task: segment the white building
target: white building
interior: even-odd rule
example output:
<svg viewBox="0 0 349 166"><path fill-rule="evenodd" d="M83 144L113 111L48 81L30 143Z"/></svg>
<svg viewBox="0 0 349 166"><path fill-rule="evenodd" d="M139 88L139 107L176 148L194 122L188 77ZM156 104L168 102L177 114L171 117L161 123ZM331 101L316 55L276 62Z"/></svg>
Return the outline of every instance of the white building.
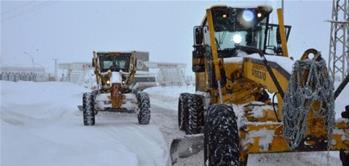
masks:
<svg viewBox="0 0 349 166"><path fill-rule="evenodd" d="M4 67L0 67L0 80L17 81L48 81L49 77L49 75L45 72L45 68L41 67L35 67L9 66L2 66Z"/></svg>

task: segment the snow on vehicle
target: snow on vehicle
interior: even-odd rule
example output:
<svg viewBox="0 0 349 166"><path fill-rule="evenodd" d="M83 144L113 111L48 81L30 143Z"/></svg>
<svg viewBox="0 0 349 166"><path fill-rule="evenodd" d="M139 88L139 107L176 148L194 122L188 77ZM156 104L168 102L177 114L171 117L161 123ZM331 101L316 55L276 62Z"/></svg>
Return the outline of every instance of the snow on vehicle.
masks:
<svg viewBox="0 0 349 166"><path fill-rule="evenodd" d="M196 94L184 93L180 95L178 106L178 121L179 129L184 130L189 136L173 140L170 151L173 164L181 157L188 157L192 153L198 153L197 148L204 148L204 163L209 166L224 165L238 166L247 164L248 154L263 153L321 151L341 151L341 158L344 166L349 160L349 156L347 152L349 148L349 126L348 109L342 114L342 118L335 120L334 105L335 98L340 94L340 89L334 90L333 82L328 72L325 61L321 57L320 52L314 49L307 49L300 60L294 62L288 55L287 40L291 27L283 25L282 9L278 10L279 24L269 24L269 18L272 8L265 6L259 6L255 8L239 8L223 6L215 6L206 10L206 14L201 25L194 27L194 39L193 64L192 68L196 77ZM343 88L348 82L348 77L339 87ZM271 99L268 93L274 94Z"/></svg>
<svg viewBox="0 0 349 166"><path fill-rule="evenodd" d="M81 110L83 111L83 122L85 126L90 126L95 125L95 115L97 115L98 111L131 112L137 112L138 116L138 124L149 124L151 115L150 106L150 102L148 94L133 86L135 81L135 77L137 60L136 56L138 51L133 51L131 52L93 52L92 67L93 65L97 84L97 88L91 92L83 93Z"/></svg>

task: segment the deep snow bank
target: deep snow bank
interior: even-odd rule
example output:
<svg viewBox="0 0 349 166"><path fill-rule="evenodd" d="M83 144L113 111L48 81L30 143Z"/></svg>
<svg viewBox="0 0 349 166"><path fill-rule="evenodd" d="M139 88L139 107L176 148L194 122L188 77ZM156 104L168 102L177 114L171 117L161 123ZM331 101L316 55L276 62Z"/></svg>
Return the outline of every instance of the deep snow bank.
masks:
<svg viewBox="0 0 349 166"><path fill-rule="evenodd" d="M1 165L24 165L28 166L35 165L71 166L82 165L86 166L90 165L109 166L107 165L134 166L132 165L162 166L168 164L168 154L167 145L162 135L157 127L153 125L143 126L137 125L136 114L100 113L96 118L96 126L90 127L86 127L82 125L82 117L81 112L77 110L77 105L81 103L81 96L85 89L69 83L50 82L46 83L20 82L9 82L1 81L1 103Z"/></svg>

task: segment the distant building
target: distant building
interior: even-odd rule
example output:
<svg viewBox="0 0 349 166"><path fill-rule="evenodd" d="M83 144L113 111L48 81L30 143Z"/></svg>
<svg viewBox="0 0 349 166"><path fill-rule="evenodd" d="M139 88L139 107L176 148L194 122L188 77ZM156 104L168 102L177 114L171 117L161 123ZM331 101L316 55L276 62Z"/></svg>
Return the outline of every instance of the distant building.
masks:
<svg viewBox="0 0 349 166"><path fill-rule="evenodd" d="M80 85L84 83L86 75L92 70L92 66L90 63L82 62L76 62L72 63L60 63L58 66L61 71L62 69L62 76L58 80L70 82L75 83Z"/></svg>
<svg viewBox="0 0 349 166"><path fill-rule="evenodd" d="M48 75L45 71L45 68L41 67L32 67L12 66L3 66L5 67L0 67L0 80L15 81L48 81Z"/></svg>
<svg viewBox="0 0 349 166"><path fill-rule="evenodd" d="M165 86L181 86L190 84L190 78L186 78L185 73L185 69L186 65L179 63L154 62L153 62L142 61L142 68L137 68L137 72L135 77L137 86L146 87L154 86L158 85ZM73 63L61 63L58 65L61 72L61 78L58 80L65 81L75 83L80 85L84 85L87 87L91 87L95 82L95 78L93 73L93 69L90 63L82 62L77 62ZM150 73L149 69L156 70L151 72Z"/></svg>
<svg viewBox="0 0 349 166"><path fill-rule="evenodd" d="M186 81L185 72L186 64L178 63L157 62L149 62L149 68L158 70L157 75L157 81L159 85L164 86L182 86L187 84Z"/></svg>

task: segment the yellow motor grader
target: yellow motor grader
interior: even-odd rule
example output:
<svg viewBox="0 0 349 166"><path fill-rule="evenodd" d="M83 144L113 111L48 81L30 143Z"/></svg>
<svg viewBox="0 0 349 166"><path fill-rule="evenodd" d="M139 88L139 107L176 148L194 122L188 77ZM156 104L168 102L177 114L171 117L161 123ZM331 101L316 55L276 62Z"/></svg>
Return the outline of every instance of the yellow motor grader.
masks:
<svg viewBox="0 0 349 166"><path fill-rule="evenodd" d="M82 101L83 103L81 108L83 112L83 125L88 126L95 125L95 115L100 111L128 112L132 112L136 111L138 114L138 120L139 124L149 124L150 120L150 103L148 94L139 90L136 88L132 88L135 78L137 60L136 56L137 54L136 50L131 52L93 52L92 67L94 67L94 71L96 78L97 88L91 92L87 92L83 94Z"/></svg>
<svg viewBox="0 0 349 166"><path fill-rule="evenodd" d="M195 73L196 81L196 94L182 93L179 98L178 109L178 124L180 130L184 130L187 136L183 138L174 139L171 144L171 154L172 162L176 163L179 158L189 156L198 151L201 147L204 151L204 163L209 166L230 165L234 166L247 165L248 154L265 153L319 151L340 151L343 166L349 164L349 106L342 114L342 118L335 120L334 100L349 81L348 75L335 92L333 82L320 52L314 49L307 49L301 58L295 61L288 56L287 41L291 28L283 23L282 9L277 9L279 24L269 24L269 18L272 11L272 7L262 6L251 8L239 8L223 6L215 6L206 10L206 14L200 26L194 26L193 64L192 69Z"/></svg>

